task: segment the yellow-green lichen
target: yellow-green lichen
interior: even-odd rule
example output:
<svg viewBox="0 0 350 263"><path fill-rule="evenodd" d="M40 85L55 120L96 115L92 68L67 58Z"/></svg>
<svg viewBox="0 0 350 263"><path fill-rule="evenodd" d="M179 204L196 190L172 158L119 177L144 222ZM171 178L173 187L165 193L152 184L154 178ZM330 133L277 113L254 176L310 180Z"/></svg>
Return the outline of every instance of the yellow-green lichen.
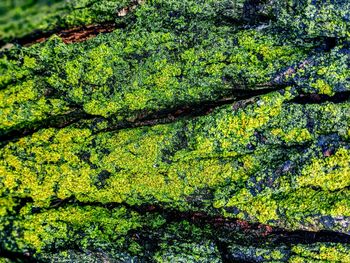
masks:
<svg viewBox="0 0 350 263"><path fill-rule="evenodd" d="M318 186L325 190L329 190L333 191L347 187L350 183L350 159L349 150L343 148L339 148L333 155L330 149L326 154L332 156L327 156L321 159L316 159L312 160L310 165L305 167L302 172L302 176L297 178L297 183L301 186Z"/></svg>
<svg viewBox="0 0 350 263"><path fill-rule="evenodd" d="M289 262L300 262L297 260L304 260L308 259L317 261L317 262L321 261L328 262L350 262L349 249L348 247L341 244L322 244L320 243L310 247L305 245L296 245L292 247L292 251L296 254L300 256L300 258L297 256L293 257ZM303 262L305 261L300 261Z"/></svg>

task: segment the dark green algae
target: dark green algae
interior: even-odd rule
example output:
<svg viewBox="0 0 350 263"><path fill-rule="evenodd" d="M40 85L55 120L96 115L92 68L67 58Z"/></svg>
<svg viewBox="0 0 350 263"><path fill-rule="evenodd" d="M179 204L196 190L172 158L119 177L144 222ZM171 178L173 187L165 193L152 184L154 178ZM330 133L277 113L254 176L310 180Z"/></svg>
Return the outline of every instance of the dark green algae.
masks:
<svg viewBox="0 0 350 263"><path fill-rule="evenodd" d="M250 229L237 230L234 224L223 230L212 221L199 223L182 213L199 214L206 217L232 220L237 219L288 231L311 231L349 234L349 98L348 2L342 1L261 1L257 4L247 1L157 1L1 1L0 8L0 36L4 43L22 41L33 31L48 34L67 28L93 24L115 23L115 31L80 43L66 44L57 36L50 37L43 43L24 47L17 44L10 49L1 51L0 66L0 136L7 139L0 147L0 254L5 262L31 259L46 262L233 262L349 262L348 239L313 241L302 239L277 243L262 231L256 237ZM204 116L180 118L167 124L118 129L119 123L132 122L140 116L154 115L156 124L159 112L197 106L202 103L215 102L226 97L237 101L207 112ZM133 6L126 15L120 16L117 12L127 6ZM243 91L251 98L239 100ZM175 212L179 215L177 219L168 220ZM257 89L266 94L255 97Z"/></svg>

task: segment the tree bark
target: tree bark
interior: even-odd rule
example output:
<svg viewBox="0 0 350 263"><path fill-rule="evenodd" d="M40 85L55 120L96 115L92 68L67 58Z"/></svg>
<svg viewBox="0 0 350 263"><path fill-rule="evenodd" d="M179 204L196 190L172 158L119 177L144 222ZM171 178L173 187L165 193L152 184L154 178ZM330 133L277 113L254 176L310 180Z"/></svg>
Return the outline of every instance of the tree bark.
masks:
<svg viewBox="0 0 350 263"><path fill-rule="evenodd" d="M324 262L350 262L350 191L350 134L349 29L350 5L344 1L243 1L216 0L82 1L14 1L4 0L0 7L0 116L0 262Z"/></svg>

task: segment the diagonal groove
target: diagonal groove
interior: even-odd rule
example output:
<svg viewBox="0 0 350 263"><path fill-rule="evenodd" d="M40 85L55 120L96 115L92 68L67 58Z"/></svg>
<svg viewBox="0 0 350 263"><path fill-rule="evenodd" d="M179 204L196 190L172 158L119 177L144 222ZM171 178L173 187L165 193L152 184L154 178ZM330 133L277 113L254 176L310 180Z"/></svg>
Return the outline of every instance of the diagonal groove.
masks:
<svg viewBox="0 0 350 263"><path fill-rule="evenodd" d="M133 120L128 120L113 122L113 117L105 119L105 118L85 113L82 109L76 109L65 115L54 116L39 122L33 124L31 128L27 127L0 133L0 148L11 142L16 141L21 138L32 134L41 129L52 128L63 128L83 120L94 120L98 121L105 120L111 120L111 125L106 129L97 132L114 131L129 128L133 128L145 126L152 126L158 124L164 124L174 122L181 119L206 115L211 113L214 109L237 102L233 106L233 111L245 105L253 102L252 99L257 96L266 94L277 89L269 88L265 89L253 90L235 90L232 92L232 96L222 98L216 101L210 101L187 105L183 105L175 108L158 111L154 113L135 113Z"/></svg>
<svg viewBox="0 0 350 263"><path fill-rule="evenodd" d="M126 203L114 203L86 202L82 202L73 197L63 200L60 199L52 200L48 210L60 208L69 205L75 205L81 207L88 206L99 207L103 207L107 209L113 209L121 206L143 215L150 213L155 213L160 214L166 219L167 223L187 221L196 225L201 226L209 225L214 228L219 232L222 231L228 235L233 235L237 232L243 233L247 236L254 237L254 243L259 244L270 242L274 244L284 244L288 245L297 244L306 244L323 243L327 242L336 243L350 244L350 235L340 232L325 230L318 231L298 230L290 230L258 223L250 222L234 218L225 217L220 215L212 215L199 211L188 211L184 212L171 208L167 208L160 205L149 204L137 205L130 205ZM29 198L20 203L22 207L34 201ZM32 214L39 213L44 209L38 208L34 210Z"/></svg>
<svg viewBox="0 0 350 263"><path fill-rule="evenodd" d="M37 43L41 43L45 41L53 35L56 34L61 38L64 43L69 44L77 42L81 42L91 38L95 37L100 34L110 33L111 32L118 28L122 29L126 28L128 24L124 22L120 21L117 24L113 21L104 21L103 23L87 25L76 27L70 28L58 27L52 30L46 31L42 31L38 30L33 32L29 35L20 38L16 38L9 42L12 44L18 44L24 46L30 46ZM118 17L123 17L128 13L134 11L137 7L139 5L143 4L144 1L138 0L132 0L130 5L116 12ZM83 9L87 9L99 1L94 1L89 4L80 8L75 8L75 10ZM0 47L9 44L0 39Z"/></svg>
<svg viewBox="0 0 350 263"><path fill-rule="evenodd" d="M308 104L320 104L325 102L342 103L348 101L350 98L350 91L345 91L343 92L339 92L334 94L333 96L321 94L311 93L307 93L301 94L290 101L290 103L301 104L303 105Z"/></svg>

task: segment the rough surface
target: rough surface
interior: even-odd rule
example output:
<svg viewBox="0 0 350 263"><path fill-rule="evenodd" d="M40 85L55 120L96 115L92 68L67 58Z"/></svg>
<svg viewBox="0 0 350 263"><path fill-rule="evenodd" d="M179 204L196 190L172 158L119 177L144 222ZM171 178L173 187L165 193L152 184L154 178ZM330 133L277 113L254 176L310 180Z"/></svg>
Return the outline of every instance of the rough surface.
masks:
<svg viewBox="0 0 350 263"><path fill-rule="evenodd" d="M295 262L350 262L350 88L349 5L346 1L202 0L91 1L5 0L0 3L0 165L0 262Z"/></svg>

